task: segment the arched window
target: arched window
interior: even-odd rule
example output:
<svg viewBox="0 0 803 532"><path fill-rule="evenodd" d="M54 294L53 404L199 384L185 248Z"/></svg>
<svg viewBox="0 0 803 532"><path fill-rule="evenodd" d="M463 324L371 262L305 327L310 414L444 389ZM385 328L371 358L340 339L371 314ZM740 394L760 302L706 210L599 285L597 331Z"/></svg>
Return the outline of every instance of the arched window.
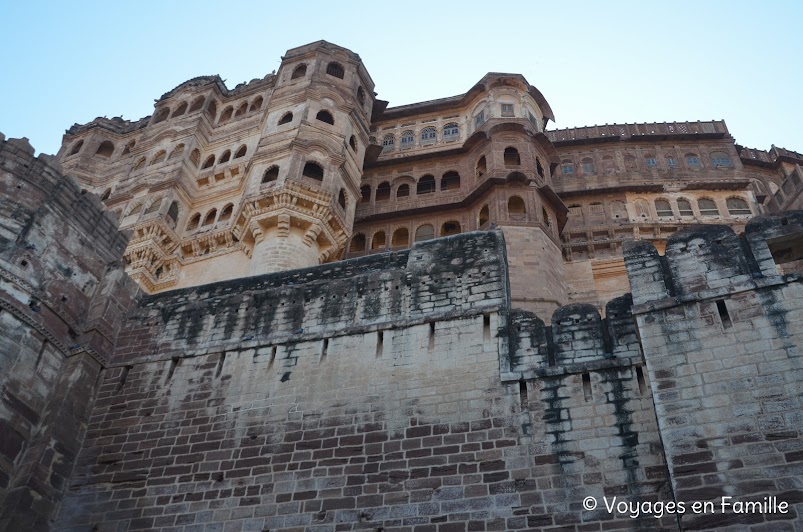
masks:
<svg viewBox="0 0 803 532"><path fill-rule="evenodd" d="M233 204L230 203L225 206L221 212L218 221L226 221L230 219L233 213Z"/></svg>
<svg viewBox="0 0 803 532"><path fill-rule="evenodd" d="M303 169L302 175L319 181L322 181L324 177L324 171L322 167L318 164L314 162L307 162Z"/></svg>
<svg viewBox="0 0 803 532"><path fill-rule="evenodd" d="M347 200L346 195L343 189L341 189L338 196L338 204L339 204L341 208L345 210L347 205Z"/></svg>
<svg viewBox="0 0 803 532"><path fill-rule="evenodd" d="M169 108L166 107L161 109L156 113L154 120L154 123L159 123L165 121L168 117L170 112Z"/></svg>
<svg viewBox="0 0 803 532"><path fill-rule="evenodd" d="M425 175L418 181L417 186L417 195L433 193L436 191L436 184L434 176L430 175Z"/></svg>
<svg viewBox="0 0 803 532"><path fill-rule="evenodd" d="M85 141L81 140L74 144L71 150L70 151L69 155L74 155L78 153L81 149Z"/></svg>
<svg viewBox="0 0 803 532"><path fill-rule="evenodd" d="M401 136L400 145L402 149L409 148L414 145L414 132L411 130L407 130L402 132Z"/></svg>
<svg viewBox="0 0 803 532"><path fill-rule="evenodd" d="M606 216L604 207L602 203L598 202L593 202L588 205L588 209L589 221L595 224L604 222Z"/></svg>
<svg viewBox="0 0 803 532"><path fill-rule="evenodd" d="M144 213L145 215L153 213L158 211L161 205L161 200L157 199L152 202L145 211Z"/></svg>
<svg viewBox="0 0 803 532"><path fill-rule="evenodd" d="M459 234L461 231L461 224L457 221L446 221L442 226L440 234L441 237L448 236Z"/></svg>
<svg viewBox="0 0 803 532"><path fill-rule="evenodd" d="M581 160L581 163L584 174L591 174L595 173L596 169L595 168L595 164L592 158L586 157Z"/></svg>
<svg viewBox="0 0 803 532"><path fill-rule="evenodd" d="M376 194L375 201L386 201L390 199L391 191L391 186L389 182L381 182L378 186L376 190Z"/></svg>
<svg viewBox="0 0 803 532"><path fill-rule="evenodd" d="M459 127L457 123L451 123L444 125L443 134L443 141L453 141L459 139Z"/></svg>
<svg viewBox="0 0 803 532"><path fill-rule="evenodd" d="M360 203L369 203L371 198L371 187L368 185L364 185L360 187L361 196Z"/></svg>
<svg viewBox="0 0 803 532"><path fill-rule="evenodd" d="M748 215L752 214L750 208L748 204L745 200L740 198L733 197L726 200L726 204L728 211L730 215Z"/></svg>
<svg viewBox="0 0 803 532"><path fill-rule="evenodd" d="M510 219L521 220L525 219L526 215L526 206L524 201L521 197L517 196L511 196L508 201L508 212Z"/></svg>
<svg viewBox="0 0 803 532"><path fill-rule="evenodd" d="M232 106L227 106L223 111L218 122L220 124L224 123L230 119L231 119L234 110Z"/></svg>
<svg viewBox="0 0 803 532"><path fill-rule="evenodd" d="M361 233L356 233L352 238L349 248L349 252L353 253L364 252L366 247L366 239L365 235Z"/></svg>
<svg viewBox="0 0 803 532"><path fill-rule="evenodd" d="M263 100L262 96L258 96L251 104L249 111L253 112L254 111L261 109L261 108L263 104Z"/></svg>
<svg viewBox="0 0 803 532"><path fill-rule="evenodd" d="M666 156L666 164L668 169L673 169L677 168L678 164L678 162L674 154L669 154L667 155Z"/></svg>
<svg viewBox="0 0 803 532"><path fill-rule="evenodd" d="M365 101L365 92L361 86L358 86L357 93L357 99L360 105L364 105Z"/></svg>
<svg viewBox="0 0 803 532"><path fill-rule="evenodd" d="M698 155L693 153L687 153L685 156L686 162L688 167L696 169L701 167L700 159Z"/></svg>
<svg viewBox="0 0 803 532"><path fill-rule="evenodd" d="M537 173L541 178L545 177L544 169L539 158L537 156L536 158L536 165Z"/></svg>
<svg viewBox="0 0 803 532"><path fill-rule="evenodd" d="M304 77L306 75L306 71L307 67L306 64L301 64L297 66L296 66L292 73L291 78L292 79L296 79Z"/></svg>
<svg viewBox="0 0 803 532"><path fill-rule="evenodd" d="M138 170L144 167L146 162L146 158L145 157L141 157L135 164L133 168L134 171Z"/></svg>
<svg viewBox="0 0 803 532"><path fill-rule="evenodd" d="M282 125L287 124L292 122L293 118L293 113L291 112L286 112L281 118L278 123L278 125Z"/></svg>
<svg viewBox="0 0 803 532"><path fill-rule="evenodd" d="M240 116L244 115L247 111L247 102L243 102L238 108L236 112L235 111L235 116Z"/></svg>
<svg viewBox="0 0 803 532"><path fill-rule="evenodd" d="M190 162L197 168L199 164L200 160L200 151L197 149L195 149L191 152L190 157Z"/></svg>
<svg viewBox="0 0 803 532"><path fill-rule="evenodd" d="M609 155L602 156L602 171L607 175L615 173L616 169L615 161L613 157Z"/></svg>
<svg viewBox="0 0 803 532"><path fill-rule="evenodd" d="M164 150L160 150L154 157L150 164L151 165L157 164L160 163L165 160L166 156L166 151Z"/></svg>
<svg viewBox="0 0 803 532"><path fill-rule="evenodd" d="M456 190L460 188L460 175L455 171L450 171L443 174L440 187L441 191Z"/></svg>
<svg viewBox="0 0 803 532"><path fill-rule="evenodd" d="M504 162L505 166L517 166L521 164L519 153L517 149L513 147L507 147L504 151Z"/></svg>
<svg viewBox="0 0 803 532"><path fill-rule="evenodd" d="M489 223L490 219L489 210L489 205L484 205L480 210L478 216L478 227L482 229L485 225Z"/></svg>
<svg viewBox="0 0 803 532"><path fill-rule="evenodd" d="M434 238L434 228L431 224L427 224L421 226L416 229L415 236L415 242L425 241Z"/></svg>
<svg viewBox="0 0 803 532"><path fill-rule="evenodd" d="M372 145L377 145L377 140L375 136L371 135L370 137L369 135L369 144Z"/></svg>
<svg viewBox="0 0 803 532"><path fill-rule="evenodd" d="M399 185L397 189L396 196L398 198L405 198L410 196L410 188L409 184L404 183L404 184Z"/></svg>
<svg viewBox="0 0 803 532"><path fill-rule="evenodd" d="M485 156L481 156L476 165L475 169L477 178L482 177L487 171L487 165Z"/></svg>
<svg viewBox="0 0 803 532"><path fill-rule="evenodd" d="M711 152L710 157L711 161L714 167L728 167L732 166L732 161L729 155L724 152L719 151L717 152Z"/></svg>
<svg viewBox="0 0 803 532"><path fill-rule="evenodd" d="M334 126L334 119L331 113L325 110L322 110L317 113L316 118L318 120L326 123Z"/></svg>
<svg viewBox="0 0 803 532"><path fill-rule="evenodd" d="M357 147L356 138L354 135L351 135L349 141L349 146L351 147L352 151L357 151Z"/></svg>
<svg viewBox="0 0 803 532"><path fill-rule="evenodd" d="M548 212L545 207L542 207L542 216L543 222L547 227L551 227L552 223Z"/></svg>
<svg viewBox="0 0 803 532"><path fill-rule="evenodd" d="M123 151L122 155L126 155L130 153L131 151L135 146L136 142L132 140L125 147Z"/></svg>
<svg viewBox="0 0 803 532"><path fill-rule="evenodd" d="M371 245L371 250L383 249L386 245L386 235L384 231L378 231L373 235Z"/></svg>
<svg viewBox="0 0 803 532"><path fill-rule="evenodd" d="M266 183L273 182L278 180L279 171L279 167L274 165L267 169L263 174L262 183Z"/></svg>
<svg viewBox="0 0 803 532"><path fill-rule="evenodd" d="M698 200L698 206L701 216L719 216L719 212L715 202L713 200L706 198Z"/></svg>
<svg viewBox="0 0 803 532"><path fill-rule="evenodd" d="M182 102L173 113L171 117L171 118L183 115L187 110L188 106L187 102Z"/></svg>
<svg viewBox="0 0 803 532"><path fill-rule="evenodd" d="M407 228L397 228L393 233L391 243L391 248L403 248L409 246L409 232Z"/></svg>
<svg viewBox="0 0 803 532"><path fill-rule="evenodd" d="M174 224L177 222L179 211L178 203L175 201L173 201L170 206L167 213L167 218Z"/></svg>
<svg viewBox="0 0 803 532"><path fill-rule="evenodd" d="M677 199L678 212L681 217L693 217L694 215L690 201L684 198Z"/></svg>
<svg viewBox="0 0 803 532"><path fill-rule="evenodd" d="M631 171L636 171L638 168L636 157L631 154L625 154L624 157L625 166L626 170Z"/></svg>
<svg viewBox="0 0 803 532"><path fill-rule="evenodd" d="M383 148L382 153L386 153L392 151L395 145L395 138L393 134L386 134L383 138L382 144Z"/></svg>
<svg viewBox="0 0 803 532"><path fill-rule="evenodd" d="M186 230L188 231L196 229L199 226L200 222L201 214L199 213L195 213L191 218L188 223Z"/></svg>
<svg viewBox="0 0 803 532"><path fill-rule="evenodd" d="M216 209L211 209L206 215L203 220L202 226L212 225L215 221L216 216L217 212Z"/></svg>
<svg viewBox="0 0 803 532"><path fill-rule="evenodd" d="M430 126L431 127L426 127L422 129L420 137L422 146L424 144L430 144L436 142L437 138L437 133L435 128Z"/></svg>
<svg viewBox="0 0 803 532"><path fill-rule="evenodd" d="M241 158L245 156L247 152L247 145L243 145L238 148L238 149L234 156L234 160L235 159Z"/></svg>
<svg viewBox="0 0 803 532"><path fill-rule="evenodd" d="M134 208L130 210L126 216L127 217L139 215L142 212L143 206L142 204L137 204Z"/></svg>
<svg viewBox="0 0 803 532"><path fill-rule="evenodd" d="M203 164L202 169L205 169L210 168L214 165L215 161L215 157L214 155L210 155Z"/></svg>
<svg viewBox="0 0 803 532"><path fill-rule="evenodd" d="M565 159L561 161L561 171L563 175L575 174L574 173L574 166L572 161L570 160Z"/></svg>
<svg viewBox="0 0 803 532"><path fill-rule="evenodd" d="M670 203L665 199L656 199L655 202L656 213L659 218L666 217L673 217L673 212Z"/></svg>
<svg viewBox="0 0 803 532"><path fill-rule="evenodd" d="M635 212L637 217L644 219L649 218L650 214L649 203L645 200L641 199L637 199L634 203Z"/></svg>
<svg viewBox="0 0 803 532"><path fill-rule="evenodd" d="M189 112L193 112L198 110L202 108L205 100L204 96L200 96L194 100L190 107Z"/></svg>
<svg viewBox="0 0 803 532"><path fill-rule="evenodd" d="M206 111L206 112L209 116L212 122L214 122L216 115L216 102L212 99L207 106Z"/></svg>
<svg viewBox="0 0 803 532"><path fill-rule="evenodd" d="M219 165L229 161L231 158L231 152L230 150L226 150L221 156L219 160L218 161Z"/></svg>
<svg viewBox="0 0 803 532"><path fill-rule="evenodd" d="M114 144L110 141L107 140L102 142L99 146L95 154L108 159L112 156L115 148Z"/></svg>
<svg viewBox="0 0 803 532"><path fill-rule="evenodd" d="M185 146L184 144L178 144L171 152L169 158L167 159L171 160L180 157L183 153Z"/></svg>
<svg viewBox="0 0 803 532"><path fill-rule="evenodd" d="M650 169L657 168L658 164L657 159L654 153L645 153L644 155L644 159L646 167Z"/></svg>
<svg viewBox="0 0 803 532"><path fill-rule="evenodd" d="M326 74L342 79L344 78L344 67L340 63L334 62L330 62L327 67Z"/></svg>

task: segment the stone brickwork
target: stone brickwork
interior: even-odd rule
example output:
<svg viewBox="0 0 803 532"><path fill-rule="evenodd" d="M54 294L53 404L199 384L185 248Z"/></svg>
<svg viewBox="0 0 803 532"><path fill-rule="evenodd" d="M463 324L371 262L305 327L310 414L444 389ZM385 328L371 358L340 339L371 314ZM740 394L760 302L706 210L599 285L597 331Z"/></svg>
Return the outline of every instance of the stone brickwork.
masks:
<svg viewBox="0 0 803 532"><path fill-rule="evenodd" d="M109 356L122 321L121 315L131 303L137 287L125 274L120 259L127 242L95 196L85 195L74 181L61 176L56 159L44 155L34 158L34 150L25 139L5 139L0 135L0 336L0 530L46 530L57 509L81 444L101 370Z"/></svg>
<svg viewBox="0 0 803 532"><path fill-rule="evenodd" d="M732 525L739 529L751 525L757 530L792 530L788 524L767 522L799 520L803 505L803 419L801 412L803 361L800 356L803 292L800 274L781 275L770 251L774 240L800 239L803 229L803 217L799 212L759 217L748 223L744 237L738 237L725 226L702 226L677 233L668 240L665 257L660 257L649 243L637 242L628 246L625 259L633 288L634 308L654 396L655 407L677 501L721 500L725 496L744 501L774 497L791 505L788 513L707 515L683 515L682 526L692 528Z"/></svg>
<svg viewBox="0 0 803 532"><path fill-rule="evenodd" d="M490 72L460 95L395 107L377 98L374 82L358 54L323 40L287 50L275 72L229 89L218 75L188 79L156 100L153 115L135 121L103 117L67 130L58 157L38 156L25 139L0 139L0 530L232 530L402 530L407 531L675 529L803 530L803 370L800 360L803 257L803 212L780 212L803 203L803 154L773 146L768 152L737 146L723 121L619 124L548 131L554 113L541 92L519 74ZM614 498L633 504L777 498L792 507L786 514L695 514L631 517L606 511L602 500ZM588 496L599 506L583 509Z"/></svg>

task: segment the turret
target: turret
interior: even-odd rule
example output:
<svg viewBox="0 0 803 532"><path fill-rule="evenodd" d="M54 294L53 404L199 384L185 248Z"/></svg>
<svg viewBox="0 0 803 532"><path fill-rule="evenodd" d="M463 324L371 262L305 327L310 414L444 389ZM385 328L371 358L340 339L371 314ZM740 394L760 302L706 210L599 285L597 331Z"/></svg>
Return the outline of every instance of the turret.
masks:
<svg viewBox="0 0 803 532"><path fill-rule="evenodd" d="M373 83L357 55L343 48L321 41L288 51L279 69L269 111L262 122L261 140L253 157L243 206L234 233L251 251L250 275L254 275L315 265L339 258L352 232L373 101Z"/></svg>

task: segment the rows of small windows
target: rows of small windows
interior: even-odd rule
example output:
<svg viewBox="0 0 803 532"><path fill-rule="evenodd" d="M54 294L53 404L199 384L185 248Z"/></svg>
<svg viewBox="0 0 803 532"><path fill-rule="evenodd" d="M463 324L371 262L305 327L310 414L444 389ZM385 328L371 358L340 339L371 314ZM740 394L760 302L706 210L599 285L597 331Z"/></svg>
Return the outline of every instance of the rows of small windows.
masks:
<svg viewBox="0 0 803 532"><path fill-rule="evenodd" d="M361 232L357 233L353 236L349 245L349 253L362 253L366 251L374 251L386 249L388 246L393 249L405 248L410 246L410 235L408 227L399 227L393 231L389 242L387 238L387 233L383 230L376 231L371 238L369 249L367 236ZM437 236L442 237L458 234L462 232L462 227L459 221L450 220L440 225L440 230L436 236L435 224L422 224L416 228L413 241L418 242L432 239ZM508 220L519 221L527 220L527 210L525 200L519 196L513 195L508 198L507 205ZM486 204L479 209L477 216L477 228L486 229L490 226L490 206ZM548 226L552 226L547 210L542 208L543 221Z"/></svg>
<svg viewBox="0 0 803 532"><path fill-rule="evenodd" d="M114 143L109 140L105 140L100 143L95 151L94 156L109 160L113 155L116 148ZM84 140L82 139L74 143L68 152L67 156L72 156L80 153L84 145ZM127 155L135 145L135 141L130 141L126 146L122 154L123 155Z"/></svg>
<svg viewBox="0 0 803 532"><path fill-rule="evenodd" d="M577 166L572 159L565 158L561 162L561 172L564 176L579 173L586 175L598 173L598 163L591 157L583 157ZM715 151L709 154L712 165L716 168L734 166L730 157L726 152ZM615 172L619 169L613 156L607 154L601 158L599 171L606 174ZM687 168L698 169L703 168L700 156L692 151L684 155L683 159ZM637 158L633 155L628 153L623 156L626 171L639 171L639 164ZM654 153L645 153L643 159L645 168L652 169L659 168L659 161ZM670 154L664 157L665 167L669 170L679 168L679 162L675 155Z"/></svg>
<svg viewBox="0 0 803 532"><path fill-rule="evenodd" d="M344 79L345 75L345 69L343 65L335 61L327 63L326 74L335 78ZM293 80L304 78L307 73L307 64L303 63L298 65L294 68L290 79ZM358 85L356 94L359 105L365 105L365 90L360 86Z"/></svg>
<svg viewBox="0 0 803 532"><path fill-rule="evenodd" d="M438 190L438 183L432 174L426 174L420 178L417 182L413 183L402 182L395 186L395 199L410 198L413 189L418 196L434 193ZM458 172L454 171L448 171L440 177L439 190L446 191L458 190L460 187L460 176ZM374 201L379 202L386 201L391 199L393 187L390 182L385 181L379 184L376 188ZM361 194L360 203L368 203L371 201L372 189L371 185L363 185L360 190ZM414 180L409 176L403 176L395 180L397 183L401 181Z"/></svg>
<svg viewBox="0 0 803 532"><path fill-rule="evenodd" d="M233 212L234 205L230 203L226 205L219 211L215 208L210 209L202 216L201 212L197 212L191 216L186 227L186 231L193 231L200 228L213 226L219 222L224 222L231 219Z"/></svg>
<svg viewBox="0 0 803 532"><path fill-rule="evenodd" d="M316 115L316 120L326 123L334 126L335 122L333 115L327 110L320 110ZM294 116L293 112L289 111L281 116L277 123L278 126L280 126L292 123ZM357 143L355 135L351 135L349 139L349 145L353 151L357 152Z"/></svg>
<svg viewBox="0 0 803 532"><path fill-rule="evenodd" d="M414 147L418 142L418 146L427 146L432 145L438 142L439 135L437 129L433 126L424 127L417 135L413 130L406 130L402 132L399 138L399 145L402 150ZM460 135L459 124L452 122L443 126L440 135L441 142L449 142L458 140ZM392 133L384 134L382 139L383 153L392 152L396 146L396 135ZM377 141L372 137L372 143Z"/></svg>
<svg viewBox="0 0 803 532"><path fill-rule="evenodd" d="M481 110L475 114L473 119L474 127L478 128L484 124L489 119L493 117L493 108L480 105ZM513 103L500 103L499 112L499 116L503 118L513 118L516 116L515 111L515 107ZM539 130L538 120L529 109L524 109L527 115L526 117L535 130Z"/></svg>
<svg viewBox="0 0 803 532"><path fill-rule="evenodd" d="M313 161L307 161L302 171L302 176L308 177L317 181L322 181L324 177L324 170L321 165ZM280 168L278 165L272 165L263 172L261 184L271 184L278 180ZM338 197L338 203L343 210L347 209L348 196L343 188L339 190Z"/></svg>
<svg viewBox="0 0 803 532"><path fill-rule="evenodd" d="M361 253L369 250L374 251L387 249L389 247L392 249L402 249L410 246L410 233L408 227L401 227L394 230L389 241L384 230L375 231L371 238L370 243L370 250L368 246L368 241L364 233L356 233L352 238L349 247L349 253ZM426 241L436 237L436 232L434 224L424 224L417 227L414 234L414 242ZM458 234L462 232L462 228L460 222L455 220L451 220L444 223L440 226L440 231L437 236L442 237Z"/></svg>
<svg viewBox="0 0 803 532"><path fill-rule="evenodd" d="M206 96L199 96L190 104L187 102L181 102L171 113L171 107L167 106L162 107L155 113L153 123L159 123L185 114L197 111L202 109L206 100ZM234 105L230 105L224 108L217 123L220 124L225 123L233 117L239 117L251 112L255 112L261 109L264 103L264 98L261 96L257 96L250 101L244 101ZM214 123L217 112L217 104L213 98L205 108Z"/></svg>
<svg viewBox="0 0 803 532"><path fill-rule="evenodd" d="M703 198L696 200L688 198L678 198L674 200L659 198L651 202L643 199L638 199L633 202L634 213L637 219L652 219L655 215L659 218L689 218L697 216L694 210L696 204L700 216L709 217L721 215L719 208L714 200L707 198ZM627 219L629 215L624 202L616 200L609 203L605 206L599 202L590 203L585 207L577 204L569 205L569 220L574 224L605 224L606 209L611 219L616 220ZM730 216L752 215L752 212L746 200L738 197L731 197L726 199L725 206ZM654 208L654 216L651 210L651 203Z"/></svg>
<svg viewBox="0 0 803 532"><path fill-rule="evenodd" d="M164 199L162 198L157 198L148 203L147 200L136 203L128 209L124 217L125 222L128 223L135 221L139 218L159 211ZM168 223L171 227L175 227L179 214L179 207L177 201L172 201L166 213ZM103 194L102 200L106 200L111 193L110 189Z"/></svg>
<svg viewBox="0 0 803 532"><path fill-rule="evenodd" d="M323 181L324 177L324 170L322 166L316 162L312 161L307 161L304 166L302 172L302 176L310 178L319 181ZM262 184L266 184L274 182L278 180L280 168L278 165L273 165L264 171L261 181Z"/></svg>

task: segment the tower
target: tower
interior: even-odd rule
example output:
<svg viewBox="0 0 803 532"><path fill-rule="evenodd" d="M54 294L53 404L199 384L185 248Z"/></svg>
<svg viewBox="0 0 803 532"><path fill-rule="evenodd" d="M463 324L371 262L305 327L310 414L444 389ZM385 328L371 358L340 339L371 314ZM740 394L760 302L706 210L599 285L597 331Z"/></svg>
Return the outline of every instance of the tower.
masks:
<svg viewBox="0 0 803 532"><path fill-rule="evenodd" d="M373 83L358 56L350 51L323 41L289 50L280 67L267 112L263 120L260 142L252 159L248 185L234 233L251 252L250 275L311 266L339 257L351 234L359 191L373 102Z"/></svg>

